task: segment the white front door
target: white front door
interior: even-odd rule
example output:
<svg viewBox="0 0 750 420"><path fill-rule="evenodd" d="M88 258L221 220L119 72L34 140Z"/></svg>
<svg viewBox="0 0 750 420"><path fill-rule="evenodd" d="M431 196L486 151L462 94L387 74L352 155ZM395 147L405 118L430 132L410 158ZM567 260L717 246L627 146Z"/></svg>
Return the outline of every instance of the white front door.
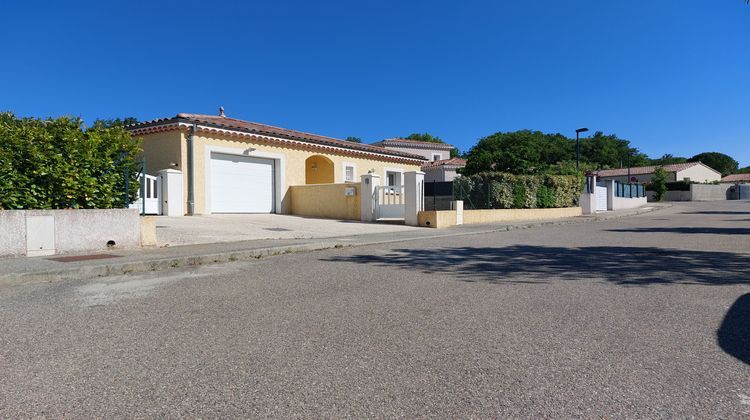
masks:
<svg viewBox="0 0 750 420"><path fill-rule="evenodd" d="M274 160L246 156L217 153L211 153L210 170L210 212L215 213L272 213L274 209Z"/></svg>

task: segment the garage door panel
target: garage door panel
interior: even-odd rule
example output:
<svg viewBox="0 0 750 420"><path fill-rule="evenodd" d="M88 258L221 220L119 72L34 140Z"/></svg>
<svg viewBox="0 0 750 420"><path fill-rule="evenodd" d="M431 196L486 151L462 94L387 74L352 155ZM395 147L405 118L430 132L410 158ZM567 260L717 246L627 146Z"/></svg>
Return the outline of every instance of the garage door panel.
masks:
<svg viewBox="0 0 750 420"><path fill-rule="evenodd" d="M211 158L210 179L211 213L271 213L274 209L274 160L243 156L212 153Z"/></svg>

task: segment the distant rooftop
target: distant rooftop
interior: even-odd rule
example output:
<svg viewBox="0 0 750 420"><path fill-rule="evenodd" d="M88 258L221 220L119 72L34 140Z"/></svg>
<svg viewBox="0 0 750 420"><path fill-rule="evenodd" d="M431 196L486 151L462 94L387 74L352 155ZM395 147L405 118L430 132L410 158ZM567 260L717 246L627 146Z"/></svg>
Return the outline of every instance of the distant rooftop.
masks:
<svg viewBox="0 0 750 420"><path fill-rule="evenodd" d="M750 182L750 174L732 174L722 178L721 182Z"/></svg>
<svg viewBox="0 0 750 420"><path fill-rule="evenodd" d="M637 167L614 169L608 169L591 172L600 177L604 177L627 176L630 172L630 175L642 175L653 174L660 165L656 165L652 166ZM668 173L678 172L700 165L706 166L699 162L688 162L686 163L662 165L660 166Z"/></svg>
<svg viewBox="0 0 750 420"><path fill-rule="evenodd" d="M430 142L421 141L399 138L390 138L372 144L373 146L388 147L386 146L396 147L427 148L432 149L449 150L454 149L452 145L446 143Z"/></svg>

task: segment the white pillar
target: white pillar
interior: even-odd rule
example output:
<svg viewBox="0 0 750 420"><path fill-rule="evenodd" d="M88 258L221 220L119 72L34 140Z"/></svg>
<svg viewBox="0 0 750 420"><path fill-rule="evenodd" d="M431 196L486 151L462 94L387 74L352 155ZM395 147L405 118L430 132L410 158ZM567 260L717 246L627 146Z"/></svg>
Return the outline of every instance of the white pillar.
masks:
<svg viewBox="0 0 750 420"><path fill-rule="evenodd" d="M181 171L173 169L165 169L157 172L157 176L161 179L160 203L161 203L162 214L167 216L178 217L184 216L183 183L183 176Z"/></svg>
<svg viewBox="0 0 750 420"><path fill-rule="evenodd" d="M614 209L615 185L615 180L606 180L605 183L607 190L607 208L609 211L613 211Z"/></svg>
<svg viewBox="0 0 750 420"><path fill-rule="evenodd" d="M404 178L405 214L404 216L406 225L415 226L419 226L418 215L420 211L424 210L424 177L425 173L420 171L410 171L403 174Z"/></svg>
<svg viewBox="0 0 750 420"><path fill-rule="evenodd" d="M375 207L374 196L375 190L380 184L380 177L373 173L369 173L361 176L361 185L360 189L361 193L361 222L371 222L375 221Z"/></svg>
<svg viewBox="0 0 750 420"><path fill-rule="evenodd" d="M588 194L585 189L581 195L579 200L579 204L582 209L582 214L587 215L596 213L596 187L597 183L596 180L596 176L587 176L586 179L587 186L585 187L589 190Z"/></svg>
<svg viewBox="0 0 750 420"><path fill-rule="evenodd" d="M462 200L452 201L452 207L456 212L456 225L462 225L463 223L464 211L463 213L464 208L463 204L464 204Z"/></svg>

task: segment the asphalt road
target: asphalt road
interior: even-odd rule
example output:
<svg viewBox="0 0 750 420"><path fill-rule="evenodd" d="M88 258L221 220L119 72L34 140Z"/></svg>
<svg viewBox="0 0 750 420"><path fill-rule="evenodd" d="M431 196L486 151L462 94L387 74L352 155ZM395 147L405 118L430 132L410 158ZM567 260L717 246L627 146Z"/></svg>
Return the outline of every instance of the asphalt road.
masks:
<svg viewBox="0 0 750 420"><path fill-rule="evenodd" d="M0 288L0 417L500 417L609 418L658 417L741 418L750 416L750 202L681 204L666 210L621 220L325 251L136 276Z"/></svg>

